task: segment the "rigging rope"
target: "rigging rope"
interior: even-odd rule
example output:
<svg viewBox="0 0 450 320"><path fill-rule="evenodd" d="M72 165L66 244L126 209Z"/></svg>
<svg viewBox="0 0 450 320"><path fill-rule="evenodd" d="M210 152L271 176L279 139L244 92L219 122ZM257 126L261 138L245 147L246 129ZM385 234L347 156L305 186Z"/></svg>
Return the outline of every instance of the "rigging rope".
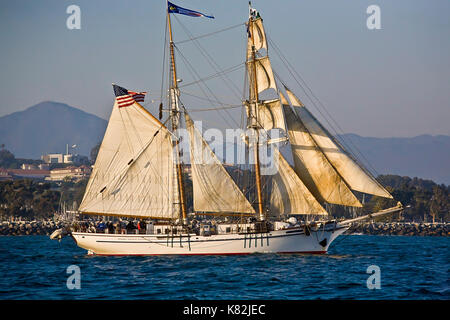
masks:
<svg viewBox="0 0 450 320"><path fill-rule="evenodd" d="M226 28L213 32L202 35L192 38L187 39L180 41L174 43L176 44L180 44L192 41L206 37L220 33L226 31L245 25L245 21L244 23L242 23L232 26Z"/></svg>
<svg viewBox="0 0 450 320"><path fill-rule="evenodd" d="M180 51L176 46L174 46L177 51L182 58L191 73L192 74L199 79L200 78L198 74L189 62ZM202 83L206 88L211 95L212 96L218 101L218 99L210 88L203 82L199 82L198 84ZM227 118L223 117L219 112L219 114L226 123L231 127L233 126L228 122ZM207 95L201 86L199 85L200 90L201 90L206 97L207 97ZM210 103L214 103L212 99L207 98ZM230 115L231 120L233 120L233 122L237 122L233 119Z"/></svg>
<svg viewBox="0 0 450 320"><path fill-rule="evenodd" d="M220 66L216 63L214 59L208 53L200 44L197 40L194 40L194 43L197 48L206 60L211 67L217 72L219 73L221 70ZM236 96L236 92L237 92L237 97L240 98L239 94L239 90L240 90L225 74L222 79L227 86L233 91L232 85L236 91L233 92ZM179 19L175 16L176 19L190 39L191 39L195 38L193 36L187 28L183 25ZM231 84L232 86L229 85Z"/></svg>
<svg viewBox="0 0 450 320"><path fill-rule="evenodd" d="M230 106L225 106L214 108L202 108L194 109L190 108L189 111L190 112L194 112L211 111L215 111L229 109L239 108L243 106L241 105L228 105Z"/></svg>
<svg viewBox="0 0 450 320"><path fill-rule="evenodd" d="M220 105L233 105L235 104L231 104L223 102L218 100L214 100L209 98L196 95L193 94L185 91L179 91L185 95L186 95L197 98L201 100L207 101L211 103L214 102ZM242 106L240 103L239 106Z"/></svg>
<svg viewBox="0 0 450 320"><path fill-rule="evenodd" d="M212 79L218 77L227 73L230 73L239 70L244 64L245 63L240 63L240 64L233 66L223 70L223 71L216 73L204 78L182 85L178 86L178 88L182 88L185 87Z"/></svg>

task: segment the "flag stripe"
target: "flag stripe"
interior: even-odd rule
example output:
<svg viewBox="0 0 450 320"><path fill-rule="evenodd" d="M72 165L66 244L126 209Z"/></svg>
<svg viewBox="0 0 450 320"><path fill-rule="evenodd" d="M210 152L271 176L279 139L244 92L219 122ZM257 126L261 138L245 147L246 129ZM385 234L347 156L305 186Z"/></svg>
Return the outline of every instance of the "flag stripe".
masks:
<svg viewBox="0 0 450 320"><path fill-rule="evenodd" d="M134 99L129 95L125 96L122 96L117 98L117 100L121 102L131 101Z"/></svg>
<svg viewBox="0 0 450 320"><path fill-rule="evenodd" d="M122 87L115 85L113 85L114 92L116 96L116 100L119 108L124 107L130 106L136 102L144 102L146 93L148 92L138 92L130 91Z"/></svg>
<svg viewBox="0 0 450 320"><path fill-rule="evenodd" d="M130 106L134 104L134 100L133 102L127 103L123 103L118 105L119 108Z"/></svg>

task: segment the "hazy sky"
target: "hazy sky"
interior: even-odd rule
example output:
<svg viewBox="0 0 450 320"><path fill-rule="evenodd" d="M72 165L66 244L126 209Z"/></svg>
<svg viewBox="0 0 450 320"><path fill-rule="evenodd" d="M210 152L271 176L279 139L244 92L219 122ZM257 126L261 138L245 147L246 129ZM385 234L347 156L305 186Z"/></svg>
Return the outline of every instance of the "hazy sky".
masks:
<svg viewBox="0 0 450 320"><path fill-rule="evenodd" d="M276 44L344 131L366 136L384 137L393 136L404 137L425 134L450 134L450 0L345 1L290 0L282 1L257 0L252 2L264 19L267 34ZM109 115L114 97L111 87L112 81L133 90L148 90L155 99L160 96L166 1L134 0L79 0L75 1L49 0L1 0L0 5L0 43L1 97L0 116L24 109L45 100L62 102L105 118ZM174 22L175 41L187 38L177 19L196 36L242 23L248 18L248 0L172 0L183 7L215 15L216 19L194 18L178 15ZM242 26L214 36L202 39L200 43L223 69L239 64L245 59L246 28ZM298 85L289 74L273 50L269 47L274 69L317 116L321 118ZM194 47L188 43L177 45L181 52L188 58L201 76L209 76L213 71ZM81 30L70 30L65 26L68 15L65 10L71 3L81 7ZM369 30L366 25L367 6L377 4L381 10L381 30ZM181 57L177 56L179 75L185 83L191 80ZM231 96L224 90L219 90L216 97L228 103L239 103L239 99ZM229 75L237 80L236 86L242 87L244 68ZM220 84L210 84L215 91ZM204 107L208 102L199 103Z"/></svg>

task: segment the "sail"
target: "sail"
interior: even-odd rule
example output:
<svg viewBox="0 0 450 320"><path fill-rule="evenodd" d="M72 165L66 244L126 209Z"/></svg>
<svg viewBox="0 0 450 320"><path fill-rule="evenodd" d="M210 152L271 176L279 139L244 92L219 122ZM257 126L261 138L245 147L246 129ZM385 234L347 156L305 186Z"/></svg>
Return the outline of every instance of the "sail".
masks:
<svg viewBox="0 0 450 320"><path fill-rule="evenodd" d="M283 108L280 102L280 98L277 93L277 87L270 61L267 52L267 44L261 17L254 19L249 19L249 26L248 51L247 63L247 67L249 83L254 85L256 90L250 90L251 95L258 95L262 92L268 89L274 89L275 97L261 101L259 97L256 105L256 96L249 97L249 101L253 101L247 106L247 114L250 119L251 126L261 128L266 132L268 132L273 129L282 129L282 136L286 136L286 127L284 119ZM252 51L252 45L258 55L253 60ZM265 52L259 53L258 50L265 48ZM255 111L255 105L259 106Z"/></svg>
<svg viewBox="0 0 450 320"><path fill-rule="evenodd" d="M291 146L294 159L294 165L295 171L313 195L321 202L325 201L329 203L351 206L361 207L362 206L358 200L340 176L329 162L326 157L318 147L300 120L289 106L284 106Z"/></svg>
<svg viewBox="0 0 450 320"><path fill-rule="evenodd" d="M316 143L336 170L349 186L352 189L361 192L388 198L392 198L392 195L369 174L364 170L337 144L334 139L292 92L286 89L287 93L296 113Z"/></svg>
<svg viewBox="0 0 450 320"><path fill-rule="evenodd" d="M289 103L286 98L282 93L281 91L278 91L278 95L279 94L282 105L289 105Z"/></svg>
<svg viewBox="0 0 450 320"><path fill-rule="evenodd" d="M324 208L319 203L300 179L276 147L274 150L274 159L277 159L278 170L273 176L269 176L271 181L270 200L270 211L278 213L282 215L301 214L324 215L328 214Z"/></svg>
<svg viewBox="0 0 450 320"><path fill-rule="evenodd" d="M253 20L248 28L248 36L247 57L249 61L252 57L252 45L256 46L255 47L255 51L258 51L262 49L266 49L267 51L267 41L261 17L256 19L257 20Z"/></svg>
<svg viewBox="0 0 450 320"><path fill-rule="evenodd" d="M249 32L248 45L247 68L249 82L251 87L249 101L253 102L247 105L247 115L250 119L250 126L261 128L268 132L273 129L282 129L285 136L286 128L284 118L283 109L278 94L276 97L269 100L260 101L259 93L271 88L275 90L275 95L277 92L277 87L269 58L267 52L267 44L261 17L250 18L248 32ZM252 46L258 54L253 60L252 50ZM266 52L258 53L258 50L265 48ZM255 109L256 104L259 107Z"/></svg>
<svg viewBox="0 0 450 320"><path fill-rule="evenodd" d="M190 136L190 148L194 202L194 210L198 212L225 212L248 213L255 213L254 209L241 191L227 172L220 161L203 138L200 132L195 127L189 115L185 113L186 127Z"/></svg>
<svg viewBox="0 0 450 320"><path fill-rule="evenodd" d="M285 87L286 92L289 100L291 102L292 106L304 107L303 103L288 89ZM289 104L288 102L287 104Z"/></svg>
<svg viewBox="0 0 450 320"><path fill-rule="evenodd" d="M255 62L256 74L256 79L258 94L268 89L272 88L275 90L277 89L271 64L268 56L260 58L256 58ZM253 62L249 60L247 67L249 74L249 79L251 79L250 83L254 83L254 77Z"/></svg>
<svg viewBox="0 0 450 320"><path fill-rule="evenodd" d="M283 111L282 106L279 99L276 99L271 101L266 101L259 105L258 116L258 120L261 126L267 131L274 129L279 129L286 130Z"/></svg>
<svg viewBox="0 0 450 320"><path fill-rule="evenodd" d="M178 201L178 192L174 167L171 135L164 125L155 118L136 102L126 107L119 107L117 101L114 105L104 137L89 181L79 210L85 213L104 215L112 215L150 218L178 218L178 213L174 204Z"/></svg>
<svg viewBox="0 0 450 320"><path fill-rule="evenodd" d="M256 111L253 104L250 105L246 102L245 106L247 113L247 117L250 117L257 112L257 124L256 119L252 116L252 125L263 129L267 133L271 130L275 129L279 129L283 130L283 133L286 132L286 126L284 118L283 108L281 104L279 99L265 100L258 104L258 110ZM249 109L252 108L252 110Z"/></svg>

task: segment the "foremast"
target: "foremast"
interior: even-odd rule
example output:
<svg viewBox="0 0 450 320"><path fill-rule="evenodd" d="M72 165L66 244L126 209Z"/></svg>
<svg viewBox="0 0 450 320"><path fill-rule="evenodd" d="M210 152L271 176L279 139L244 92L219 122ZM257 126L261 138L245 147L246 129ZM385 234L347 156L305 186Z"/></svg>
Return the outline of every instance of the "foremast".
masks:
<svg viewBox="0 0 450 320"><path fill-rule="evenodd" d="M177 180L178 184L178 191L180 207L180 217L183 224L187 223L186 200L184 188L183 169L183 165L179 158L181 158L179 146L179 137L177 131L180 121L180 115L178 99L179 95L175 60L173 39L170 16L170 12L167 10L167 19L169 35L170 56L171 56L170 68L171 82L169 92L169 96L170 112L169 112L171 123L171 132L175 135L176 139L173 140L173 144L175 156L174 159L176 167Z"/></svg>

